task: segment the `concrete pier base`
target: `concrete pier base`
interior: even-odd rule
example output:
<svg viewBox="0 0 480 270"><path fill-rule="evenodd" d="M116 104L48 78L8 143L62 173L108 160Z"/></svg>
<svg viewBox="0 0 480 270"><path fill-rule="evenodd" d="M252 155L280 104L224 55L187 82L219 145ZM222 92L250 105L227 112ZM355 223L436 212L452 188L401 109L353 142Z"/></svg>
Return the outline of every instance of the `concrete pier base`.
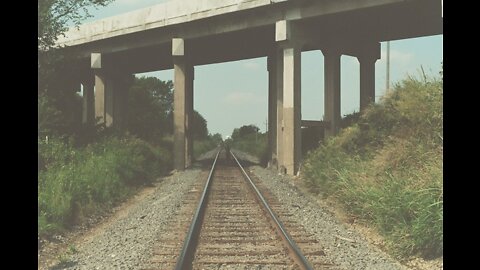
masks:
<svg viewBox="0 0 480 270"><path fill-rule="evenodd" d="M341 116L341 112L340 77L340 56L341 58L340 52L333 49L329 50L323 50L322 52L324 55L324 81L325 85L324 90L325 91L324 98L324 119L327 123L325 130L325 139L329 137L337 134L340 126Z"/></svg>
<svg viewBox="0 0 480 270"><path fill-rule="evenodd" d="M174 104L173 108L174 128L174 168L178 170L183 170L191 165L193 157L193 138L191 130L193 119L193 67L189 62L187 57L185 54L185 44L183 39L179 38L174 38L172 41L172 51L174 67Z"/></svg>

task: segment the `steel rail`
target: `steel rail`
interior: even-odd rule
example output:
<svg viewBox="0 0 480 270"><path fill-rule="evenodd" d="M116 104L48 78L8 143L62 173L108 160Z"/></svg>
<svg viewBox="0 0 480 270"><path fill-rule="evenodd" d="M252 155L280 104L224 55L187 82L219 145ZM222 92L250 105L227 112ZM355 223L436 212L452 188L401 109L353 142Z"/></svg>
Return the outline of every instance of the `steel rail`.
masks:
<svg viewBox="0 0 480 270"><path fill-rule="evenodd" d="M248 181L250 185L256 193L258 199L262 202L263 206L267 211L274 222L277 229L280 233L281 238L282 238L291 252L297 264L304 269L313 270L313 268L291 237L289 235L280 220L276 216L272 209L271 209L263 196L251 179L242 166L231 150L230 153L233 158L234 158L237 164L243 173L243 174Z"/></svg>
<svg viewBox="0 0 480 270"><path fill-rule="evenodd" d="M197 208L191 224L181 252L180 256L177 261L175 269L177 270L192 269L192 262L196 244L201 227L206 204L206 199L208 194L213 173L215 169L216 163L219 155L222 150L221 148L217 153L212 166L206 183Z"/></svg>

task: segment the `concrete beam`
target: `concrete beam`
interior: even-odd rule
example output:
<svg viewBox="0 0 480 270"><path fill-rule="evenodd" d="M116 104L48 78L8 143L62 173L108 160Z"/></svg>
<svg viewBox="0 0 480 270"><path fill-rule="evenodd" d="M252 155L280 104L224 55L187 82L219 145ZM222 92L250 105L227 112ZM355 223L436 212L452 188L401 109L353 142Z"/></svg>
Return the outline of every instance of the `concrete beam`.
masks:
<svg viewBox="0 0 480 270"><path fill-rule="evenodd" d="M173 38L172 41L172 56L185 56L185 46L184 39L180 38Z"/></svg>
<svg viewBox="0 0 480 270"><path fill-rule="evenodd" d="M341 91L340 82L340 71L341 73L340 64L340 52L334 49L330 49L321 51L324 55L324 81L325 85L324 89L325 93L324 98L324 121L330 122L330 124L325 130L325 138L336 135L339 129L341 118L341 109L340 105L341 101L340 89Z"/></svg>
<svg viewBox="0 0 480 270"><path fill-rule="evenodd" d="M91 53L91 68L94 69L101 69L102 67L102 54L100 53Z"/></svg>
<svg viewBox="0 0 480 270"><path fill-rule="evenodd" d="M205 16L198 10L189 15L184 14L180 17L187 20L179 25L178 18L172 18L175 24L163 25L160 21L165 21L154 8L138 13L134 16L127 14L81 26L79 31L72 29L64 40L61 36L58 42L73 46L64 49L73 55L87 59L92 51L102 52L106 56L110 56L118 60L117 66L129 68L132 73L153 71L173 68L171 57L172 38L182 37L189 41L191 47L189 54L192 65L199 65L266 56L270 54L270 49L275 43L275 25L277 21L290 20L302 25L304 29L311 29L313 34L308 37L319 37L323 40L329 40L338 36L351 37L356 34L362 40L366 39L377 41L437 34L441 34L441 0L353 0L331 1L300 1L291 0L276 4L266 1L264 5L239 11L236 5L224 7L233 11L219 16ZM210 6L215 5L223 6L224 1L208 1ZM239 1L241 9L252 2ZM198 1L190 1L187 6L196 5L202 6ZM256 46L250 46L247 40L256 40ZM356 56L355 51L341 53ZM322 49L317 46L310 49ZM357 42L346 42L353 45Z"/></svg>
<svg viewBox="0 0 480 270"><path fill-rule="evenodd" d="M66 37L60 36L56 44L72 46L96 42L128 35L133 36L138 33L155 31L164 29L175 35L183 34L182 37L194 38L198 35L203 35L207 32L213 35L230 31L239 31L247 28L264 26L283 19L295 20L306 19L352 12L370 10L376 11L380 14L386 13L381 9L392 10L401 10L405 9L420 10L412 15L420 14L441 17L441 0L353 0L331 1L301 1L289 0L284 3L277 4L270 0L259 0L241 1L237 0L221 1L187 1L173 1L84 24L77 28L72 27L66 33ZM225 23L218 23L217 18ZM190 27L193 23L197 27ZM377 22L382 21L375 18ZM177 26L182 23L182 27Z"/></svg>
<svg viewBox="0 0 480 270"><path fill-rule="evenodd" d="M180 39L176 38L172 40L172 51L174 67L174 104L173 108L174 126L174 168L178 170L183 170L191 164L193 151L193 141L191 129L193 118L193 68L185 55L184 41Z"/></svg>

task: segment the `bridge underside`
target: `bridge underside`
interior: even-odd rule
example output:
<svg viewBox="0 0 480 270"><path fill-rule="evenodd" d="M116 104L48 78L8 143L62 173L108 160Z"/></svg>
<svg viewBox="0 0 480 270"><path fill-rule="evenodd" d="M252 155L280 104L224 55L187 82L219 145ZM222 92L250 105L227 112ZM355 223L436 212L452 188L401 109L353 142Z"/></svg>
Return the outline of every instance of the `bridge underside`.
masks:
<svg viewBox="0 0 480 270"><path fill-rule="evenodd" d="M380 42L392 40L442 34L441 2L436 0L420 0L416 1L402 1L373 7L329 13L321 16L299 16L288 15L289 5L304 5L306 15L311 1L297 1L293 4L280 5L274 9L260 8L228 15L221 15L188 23L159 28L96 41L66 48L70 52L78 57L75 64L80 72L73 77L82 84L86 90L84 110L84 122L91 123L96 115L107 126L122 126L122 115L126 106L126 89L122 89L122 81L129 74L169 69L174 69L174 93L175 169L185 169L192 161L192 137L189 128L193 111L193 83L195 66L260 57L268 57L269 82L269 144L271 164L289 174L296 174L301 157L301 113L300 56L302 51L321 50L325 57L325 136L332 136L338 132L340 117L340 58L342 54L358 57L360 65L360 96L362 109L375 99L375 61L380 58ZM93 85L96 90L93 95Z"/></svg>

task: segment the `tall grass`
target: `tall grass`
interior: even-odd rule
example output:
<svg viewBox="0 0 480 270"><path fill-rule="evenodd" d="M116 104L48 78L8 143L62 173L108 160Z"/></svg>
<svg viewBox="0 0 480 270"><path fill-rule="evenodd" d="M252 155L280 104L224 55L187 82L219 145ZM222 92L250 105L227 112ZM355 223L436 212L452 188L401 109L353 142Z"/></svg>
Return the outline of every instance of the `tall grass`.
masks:
<svg viewBox="0 0 480 270"><path fill-rule="evenodd" d="M313 192L336 199L352 214L374 225L388 240L387 248L397 257L402 258L417 254L429 259L443 255L443 85L440 80L433 78L419 79L410 77L396 85L394 91L379 103L371 105L353 125L342 130L339 135L328 140L307 156L304 165L304 180Z"/></svg>
<svg viewBox="0 0 480 270"><path fill-rule="evenodd" d="M48 143L42 140L38 140L38 161L39 165L38 180L38 234L43 236L60 231L77 222L87 216L112 206L130 195L138 186L149 183L157 176L171 167L171 153L159 147L154 147L144 141L133 138L118 138L112 136L83 148L76 148L59 139L50 139Z"/></svg>

